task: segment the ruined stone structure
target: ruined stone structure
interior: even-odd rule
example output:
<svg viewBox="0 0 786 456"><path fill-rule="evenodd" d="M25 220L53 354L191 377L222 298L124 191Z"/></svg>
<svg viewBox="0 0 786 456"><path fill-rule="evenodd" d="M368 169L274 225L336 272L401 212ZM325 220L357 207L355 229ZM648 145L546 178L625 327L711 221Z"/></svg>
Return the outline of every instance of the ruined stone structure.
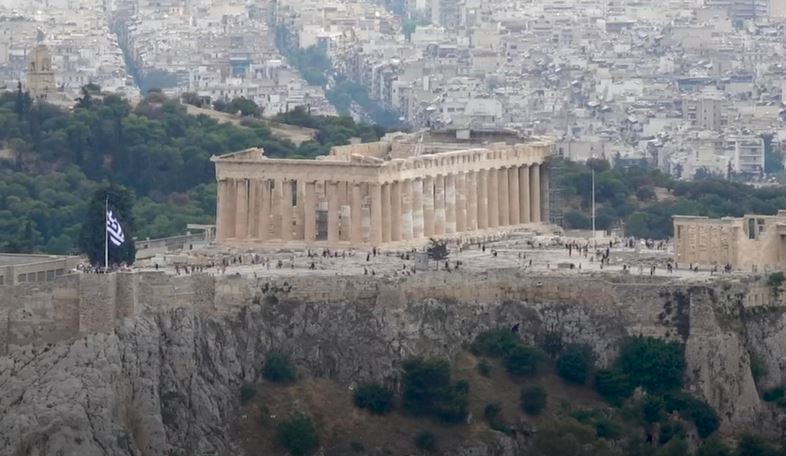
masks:
<svg viewBox="0 0 786 456"><path fill-rule="evenodd" d="M51 53L48 47L44 45L38 45L33 50L27 73L27 89L33 98L40 99L46 99L49 94L56 91L55 75L52 66L52 60Z"/></svg>
<svg viewBox="0 0 786 456"><path fill-rule="evenodd" d="M377 246L529 223L542 223L548 215L548 178L545 163L553 144L544 140L525 140L515 137L494 137L482 143L457 137L435 139L435 133L426 141L423 134L401 135L375 143L335 147L329 156L314 160L267 158L262 149L251 149L214 158L218 183L217 242L279 244L293 242L308 245L343 246Z"/></svg>
<svg viewBox="0 0 786 456"><path fill-rule="evenodd" d="M728 264L736 268L748 269L755 266L761 270L786 267L786 211L780 211L776 216L746 215L741 218L728 217L719 219L694 216L675 216L673 220L674 226L674 243L675 261L682 265L717 265L722 267Z"/></svg>

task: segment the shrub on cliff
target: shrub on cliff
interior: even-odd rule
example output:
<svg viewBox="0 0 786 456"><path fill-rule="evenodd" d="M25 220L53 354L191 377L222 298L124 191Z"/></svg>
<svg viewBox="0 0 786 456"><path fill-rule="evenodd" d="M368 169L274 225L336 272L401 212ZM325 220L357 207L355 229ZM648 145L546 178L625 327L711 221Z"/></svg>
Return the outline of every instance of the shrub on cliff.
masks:
<svg viewBox="0 0 786 456"><path fill-rule="evenodd" d="M523 411L529 415L538 415L545 408L547 399L547 394L544 388L538 385L532 386L522 389L520 396L520 404Z"/></svg>
<svg viewBox="0 0 786 456"><path fill-rule="evenodd" d="M504 363L507 370L510 374L517 375L532 375L538 373L545 361L546 357L543 351L538 348L520 345L515 347L505 356Z"/></svg>
<svg viewBox="0 0 786 456"><path fill-rule="evenodd" d="M668 412L677 412L684 418L689 419L693 422L700 437L705 438L709 437L719 426L719 418L716 412L709 404L686 393L682 392L668 393L664 398L664 410Z"/></svg>
<svg viewBox="0 0 786 456"><path fill-rule="evenodd" d="M711 437L705 441L698 449L695 456L731 456L732 452L720 439L715 437Z"/></svg>
<svg viewBox="0 0 786 456"><path fill-rule="evenodd" d="M288 450L292 456L303 456L311 454L319 445L319 437L315 426L311 419L307 416L302 414L296 414L278 424L276 431L279 444Z"/></svg>
<svg viewBox="0 0 786 456"><path fill-rule="evenodd" d="M740 436L737 446L736 456L778 456L783 453L779 451L775 447L766 442L763 438L757 435L747 433Z"/></svg>
<svg viewBox="0 0 786 456"><path fill-rule="evenodd" d="M296 373L295 368L290 359L289 356L281 352L271 352L267 355L263 370L263 377L269 381L279 383L287 383L294 382L296 378Z"/></svg>
<svg viewBox="0 0 786 456"><path fill-rule="evenodd" d="M560 376L568 382L576 384L585 384L590 373L594 365L594 355L590 346L574 344L567 347L557 361L557 369Z"/></svg>
<svg viewBox="0 0 786 456"><path fill-rule="evenodd" d="M652 393L664 392L681 388L683 381L683 376L685 365L683 346L676 342L670 342L660 339L649 337L636 337L623 346L616 366L623 372L628 375L634 386L642 386Z"/></svg>
<svg viewBox="0 0 786 456"><path fill-rule="evenodd" d="M354 393L354 402L357 407L362 409L366 409L373 414L382 415L391 411L393 407L393 392L379 384L372 383L360 386Z"/></svg>
<svg viewBox="0 0 786 456"><path fill-rule="evenodd" d="M254 386L250 384L243 384L240 389L240 398L241 404L245 404L249 402L256 394L256 390Z"/></svg>
<svg viewBox="0 0 786 456"><path fill-rule="evenodd" d="M471 350L474 354L492 357L504 357L514 349L522 344L521 340L518 334L503 328L483 331L476 337L471 346Z"/></svg>
<svg viewBox="0 0 786 456"><path fill-rule="evenodd" d="M434 416L446 422L458 422L464 420L468 412L468 394L469 386L467 382L461 381L451 386L450 365L447 360L437 358L431 359L423 359L417 358L405 361L403 366L405 370L402 401L404 409L416 416Z"/></svg>
<svg viewBox="0 0 786 456"><path fill-rule="evenodd" d="M436 449L436 438L434 434L428 431L422 431L415 435L414 441L415 445L418 449L430 451Z"/></svg>
<svg viewBox="0 0 786 456"><path fill-rule="evenodd" d="M597 392L610 403L614 405L619 405L632 394L634 388L628 375L618 369L599 369L595 375L595 387Z"/></svg>

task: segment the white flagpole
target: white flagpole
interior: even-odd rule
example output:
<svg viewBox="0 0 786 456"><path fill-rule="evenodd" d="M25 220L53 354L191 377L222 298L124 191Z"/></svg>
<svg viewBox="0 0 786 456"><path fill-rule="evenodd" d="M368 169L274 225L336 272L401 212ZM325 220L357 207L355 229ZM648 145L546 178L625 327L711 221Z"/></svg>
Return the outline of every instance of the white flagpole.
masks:
<svg viewBox="0 0 786 456"><path fill-rule="evenodd" d="M105 273L109 272L108 271L108 228L107 224L108 204L108 194L105 201L105 219L104 223L105 237L105 257L104 255L105 263Z"/></svg>

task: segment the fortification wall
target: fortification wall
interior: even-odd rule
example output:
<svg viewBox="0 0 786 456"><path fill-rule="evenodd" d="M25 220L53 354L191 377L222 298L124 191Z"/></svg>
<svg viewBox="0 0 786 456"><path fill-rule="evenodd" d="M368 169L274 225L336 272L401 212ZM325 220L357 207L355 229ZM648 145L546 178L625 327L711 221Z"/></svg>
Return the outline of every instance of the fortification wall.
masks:
<svg viewBox="0 0 786 456"><path fill-rule="evenodd" d="M281 278L251 278L235 276L214 277L206 274L176 277L160 273L121 273L106 275L68 275L50 283L20 285L0 288L0 354L8 352L9 347L71 340L90 333L111 331L117 320L134 317L140 313L182 308L217 314L234 312L251 303L260 303L272 296L284 302L326 304L340 302L363 303L404 308L408 303L429 300L460 303L491 303L522 302L551 304L562 303L624 322L641 334L668 337L675 327L680 328L679 319L687 317L678 311L690 297L691 284L671 282L664 278L576 275L530 275L517 270L497 270L484 274L433 272L402 278L389 278L365 276L341 277L299 275ZM725 285L727 297L722 302L737 302L744 307L770 304L767 290L756 284ZM570 324L581 325L580 320Z"/></svg>

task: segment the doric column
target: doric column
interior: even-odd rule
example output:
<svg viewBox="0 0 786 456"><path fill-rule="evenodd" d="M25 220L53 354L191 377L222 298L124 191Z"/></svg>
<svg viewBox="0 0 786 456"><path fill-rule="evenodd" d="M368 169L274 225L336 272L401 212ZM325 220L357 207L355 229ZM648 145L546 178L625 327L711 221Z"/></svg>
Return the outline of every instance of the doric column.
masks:
<svg viewBox="0 0 786 456"><path fill-rule="evenodd" d="M391 241L395 242L402 240L402 195L401 182L396 181L391 183Z"/></svg>
<svg viewBox="0 0 786 456"><path fill-rule="evenodd" d="M540 169L541 183L540 187L541 215L541 221L545 223L550 223L550 213L549 170L548 166L541 164Z"/></svg>
<svg viewBox="0 0 786 456"><path fill-rule="evenodd" d="M361 205L362 207L361 194L361 188L359 183L351 183L350 211L351 225L351 242L356 245L363 243Z"/></svg>
<svg viewBox="0 0 786 456"><path fill-rule="evenodd" d="M278 179L275 180L271 181L272 186L270 200L270 209L271 215L270 224L271 228L270 239L282 239L281 231L282 221L283 185L283 181Z"/></svg>
<svg viewBox="0 0 786 456"><path fill-rule="evenodd" d="M477 177L477 221L478 229L486 229L489 221L487 199L487 191L488 187L487 178L488 173L487 170L481 170L476 173Z"/></svg>
<svg viewBox="0 0 786 456"><path fill-rule="evenodd" d="M487 192L488 214L488 228L494 228L499 226L500 219L499 216L499 202L498 179L498 171L495 169L489 169L487 175Z"/></svg>
<svg viewBox="0 0 786 456"><path fill-rule="evenodd" d="M292 204L293 200L293 195L292 180L282 180L281 221L281 239L284 241L288 241L292 239L292 218L293 208Z"/></svg>
<svg viewBox="0 0 786 456"><path fill-rule="evenodd" d="M498 206L500 217L500 226L506 226L510 225L509 211L510 205L510 199L508 193L509 188L508 179L508 173L506 168L497 169L498 178L499 200Z"/></svg>
<svg viewBox="0 0 786 456"><path fill-rule="evenodd" d="M520 213L519 190L519 176L517 167L511 167L506 170L508 173L508 180L509 188L508 192L509 202L509 215L510 219L509 221L510 225L518 225L520 222Z"/></svg>
<svg viewBox="0 0 786 456"><path fill-rule="evenodd" d="M413 237L413 181L408 179L401 182L402 195L401 200L401 220L402 240L411 240Z"/></svg>
<svg viewBox="0 0 786 456"><path fill-rule="evenodd" d="M303 198L304 202L304 239L306 243L312 243L316 241L316 187L315 182L306 182Z"/></svg>
<svg viewBox="0 0 786 456"><path fill-rule="evenodd" d="M530 212L531 222L536 223L541 223L540 200L540 164L533 164L530 168Z"/></svg>
<svg viewBox="0 0 786 456"><path fill-rule="evenodd" d="M391 241L391 209L391 188L389 182L381 185L381 213L382 223L381 227L382 237L382 242L386 243Z"/></svg>
<svg viewBox="0 0 786 456"><path fill-rule="evenodd" d="M259 212L259 181L255 179L250 179L249 184L248 219L248 232L247 237L250 239L254 239L258 238Z"/></svg>
<svg viewBox="0 0 786 456"><path fill-rule="evenodd" d="M456 232L456 197L455 176L452 174L448 174L445 178L445 212L446 216L445 227L445 231L448 235Z"/></svg>
<svg viewBox="0 0 786 456"><path fill-rule="evenodd" d="M456 232L462 232L467 230L466 225L467 225L466 220L467 210L466 205L467 201L466 196L466 178L464 173L459 173L455 175L456 209Z"/></svg>
<svg viewBox="0 0 786 456"><path fill-rule="evenodd" d="M519 167L519 183L520 223L530 223L531 219L530 214L530 190L529 167L526 165Z"/></svg>
<svg viewBox="0 0 786 456"><path fill-rule="evenodd" d="M235 185L233 180L226 179L218 182L218 202L217 231L216 236L219 241L222 241L234 237L235 221L235 200L234 189Z"/></svg>
<svg viewBox="0 0 786 456"><path fill-rule="evenodd" d="M266 179L259 182L259 199L260 211L258 225L258 231L257 235L259 239L263 241L268 239L270 235L270 181Z"/></svg>
<svg viewBox="0 0 786 456"><path fill-rule="evenodd" d="M337 182L331 181L327 183L328 211L328 243L335 246L339 241L339 219L340 215L339 192L339 187Z"/></svg>
<svg viewBox="0 0 786 456"><path fill-rule="evenodd" d="M350 232L351 228L350 219L350 208L349 183L344 181L338 182L339 205L340 209L339 222L340 241L350 241Z"/></svg>
<svg viewBox="0 0 786 456"><path fill-rule="evenodd" d="M478 225L477 218L478 214L477 195L477 173L473 171L466 173L466 206L467 210L466 225L466 231L473 231L478 229Z"/></svg>
<svg viewBox="0 0 786 456"><path fill-rule="evenodd" d="M413 216L413 239L421 239L424 235L424 217L423 194L423 189L424 181L420 177L412 181L412 200L413 208L412 212Z"/></svg>
<svg viewBox="0 0 786 456"><path fill-rule="evenodd" d="M237 182L237 190L236 223L236 228L235 239L246 239L248 235L248 189L249 183L247 179L239 179Z"/></svg>
<svg viewBox="0 0 786 456"><path fill-rule="evenodd" d="M434 179L430 176L426 176L423 181L423 202L424 224L424 237L432 237L435 233L435 218L434 195Z"/></svg>
<svg viewBox="0 0 786 456"><path fill-rule="evenodd" d="M435 193L435 227L434 234L438 236L446 233L446 219L445 186L445 177L441 175L436 176Z"/></svg>
<svg viewBox="0 0 786 456"><path fill-rule="evenodd" d="M370 184L369 187L371 195L370 235L370 241L373 246L379 246L383 241L383 226L384 226L382 189L380 184Z"/></svg>

